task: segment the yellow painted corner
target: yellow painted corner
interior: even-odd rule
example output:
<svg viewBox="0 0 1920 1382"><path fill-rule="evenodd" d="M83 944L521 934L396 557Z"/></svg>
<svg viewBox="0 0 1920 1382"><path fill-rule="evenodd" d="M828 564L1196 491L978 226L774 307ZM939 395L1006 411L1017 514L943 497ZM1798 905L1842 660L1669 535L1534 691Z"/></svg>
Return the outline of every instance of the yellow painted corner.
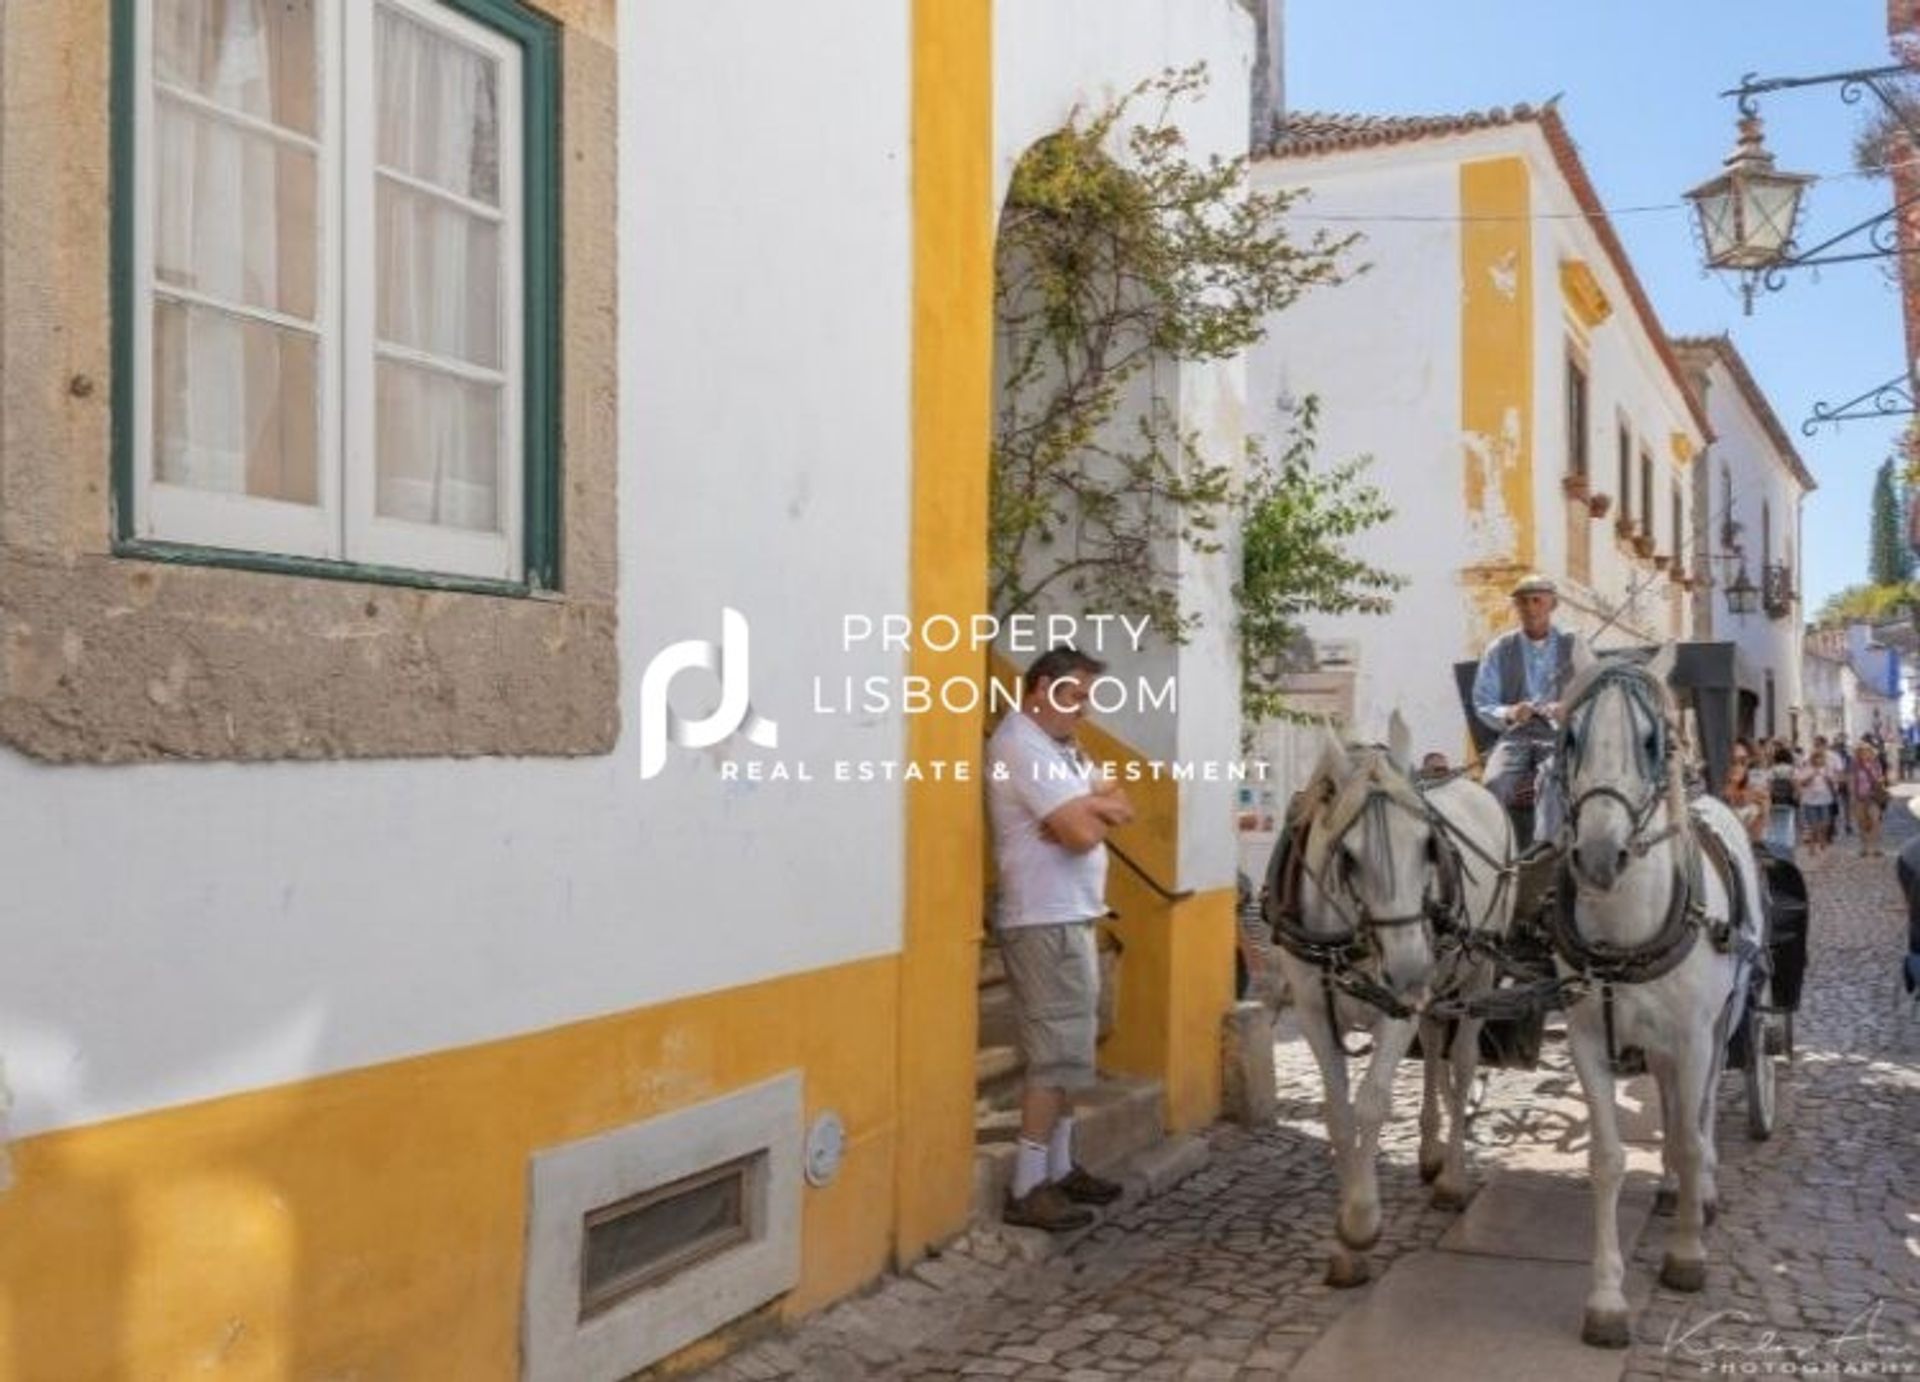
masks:
<svg viewBox="0 0 1920 1382"><path fill-rule="evenodd" d="M529 1157L536 1152L715 1097L797 1067L804 1072L807 1112L835 1108L849 1127L849 1155L834 1186L805 1192L802 1283L779 1307L791 1315L853 1290L886 1268L891 1242L896 1125L898 962L886 956L506 1040L22 1140L14 1147L15 1185L0 1201L0 1375L13 1382L218 1375L249 1378L456 1377L468 1382L517 1377Z"/></svg>
<svg viewBox="0 0 1920 1382"><path fill-rule="evenodd" d="M993 270L992 149L992 6L989 0L914 0L912 10L913 257L912 456L910 591L915 623L937 613L964 619L986 609L988 478L991 432ZM908 783L905 900L899 1006L900 1132L894 1199L898 1206L895 1257L907 1261L966 1225L971 1183L978 949L985 905L983 800L978 780ZM911 761L978 761L982 717L940 711L907 719ZM979 675L979 659L961 651L942 654L916 646L909 671L935 682Z"/></svg>
<svg viewBox="0 0 1920 1382"><path fill-rule="evenodd" d="M1678 465L1684 467L1690 465L1701 449L1690 434L1680 431L1670 432L1669 442L1672 459Z"/></svg>

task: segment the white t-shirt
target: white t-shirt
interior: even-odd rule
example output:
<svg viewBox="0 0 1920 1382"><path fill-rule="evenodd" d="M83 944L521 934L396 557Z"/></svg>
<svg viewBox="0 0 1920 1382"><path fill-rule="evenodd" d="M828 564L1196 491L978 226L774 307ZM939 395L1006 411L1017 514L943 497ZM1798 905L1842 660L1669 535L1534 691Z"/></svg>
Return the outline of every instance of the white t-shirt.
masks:
<svg viewBox="0 0 1920 1382"><path fill-rule="evenodd" d="M1835 803L1831 771L1826 761L1815 762L1816 755L1810 755L1808 763L1798 772L1800 801L1803 806L1825 807Z"/></svg>
<svg viewBox="0 0 1920 1382"><path fill-rule="evenodd" d="M1008 714L988 742L986 794L998 868L999 890L996 924L1002 929L1090 920L1106 914L1107 849L1103 843L1079 854L1042 836L1041 821L1067 803L1093 793L1075 746L1055 740L1022 711Z"/></svg>

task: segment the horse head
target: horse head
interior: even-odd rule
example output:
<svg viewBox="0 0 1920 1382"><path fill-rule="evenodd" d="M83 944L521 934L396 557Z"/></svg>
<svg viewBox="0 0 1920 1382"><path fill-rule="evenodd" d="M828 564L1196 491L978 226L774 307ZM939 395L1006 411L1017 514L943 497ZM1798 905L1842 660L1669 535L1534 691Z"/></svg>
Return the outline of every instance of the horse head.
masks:
<svg viewBox="0 0 1920 1382"><path fill-rule="evenodd" d="M1346 936L1379 962L1382 981L1398 994L1412 994L1426 987L1436 959L1429 927L1439 845L1427 804L1411 781L1411 735L1397 711L1392 717L1387 745L1347 745L1328 729L1324 734L1320 761L1314 775L1317 813L1305 844L1303 900L1306 922L1315 933Z"/></svg>
<svg viewBox="0 0 1920 1382"><path fill-rule="evenodd" d="M1670 643L1645 665L1629 657L1596 658L1582 644L1575 648L1572 680L1563 697L1558 762L1568 808L1566 826L1571 866L1584 889L1609 892L1660 836L1657 826L1664 810L1666 825L1681 820L1675 707L1666 682L1676 655Z"/></svg>

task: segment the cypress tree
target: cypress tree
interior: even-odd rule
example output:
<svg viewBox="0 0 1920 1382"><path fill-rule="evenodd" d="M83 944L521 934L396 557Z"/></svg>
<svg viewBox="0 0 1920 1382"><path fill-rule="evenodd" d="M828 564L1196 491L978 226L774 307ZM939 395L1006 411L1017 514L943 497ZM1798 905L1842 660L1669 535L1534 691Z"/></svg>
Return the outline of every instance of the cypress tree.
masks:
<svg viewBox="0 0 1920 1382"><path fill-rule="evenodd" d="M1875 585L1888 586L1903 584L1912 577L1914 557L1905 540L1904 497L1896 483L1893 462L1890 457L1882 463L1876 475L1870 510L1869 580Z"/></svg>

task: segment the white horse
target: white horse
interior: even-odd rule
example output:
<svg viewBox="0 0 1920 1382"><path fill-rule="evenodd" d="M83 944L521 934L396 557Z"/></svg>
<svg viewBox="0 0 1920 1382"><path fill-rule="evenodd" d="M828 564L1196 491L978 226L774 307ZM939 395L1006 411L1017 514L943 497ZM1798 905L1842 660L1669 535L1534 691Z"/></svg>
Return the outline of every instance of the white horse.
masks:
<svg viewBox="0 0 1920 1382"><path fill-rule="evenodd" d="M1666 680L1675 656L1670 645L1644 667L1627 659L1598 661L1581 646L1566 694L1560 768L1566 787L1565 855L1555 913L1548 919L1563 975L1581 975L1585 991L1568 1008L1570 1050L1589 1107L1595 1214L1594 1274L1581 1335L1590 1346L1626 1347L1630 1334L1616 1215L1625 1161L1615 1115L1615 1057L1638 1048L1660 1089L1663 1162L1678 1199L1660 1280L1671 1289L1697 1292L1704 1283L1703 1229L1715 1207L1715 1091L1732 1021L1737 1020L1763 932L1761 883L1744 830L1730 809L1709 796L1688 805L1683 792L1677 717ZM1703 861L1703 848L1716 842L1733 881Z"/></svg>
<svg viewBox="0 0 1920 1382"><path fill-rule="evenodd" d="M1503 935L1511 918L1513 837L1506 815L1491 792L1461 777L1421 788L1410 775L1408 729L1396 712L1387 747L1349 747L1327 730L1319 766L1291 812L1286 867L1276 849L1264 900L1303 1029L1323 1076L1328 1134L1339 1175L1341 1200L1327 1281L1340 1288L1368 1280L1367 1254L1381 1230L1376 1165L1380 1129L1390 1114L1392 1078L1418 1030L1427 1072L1419 1154L1422 1177L1434 1182L1433 1203L1458 1209L1466 1201L1466 1107L1479 1052L1479 1020L1440 1021L1427 1011L1435 1000L1491 987L1491 963L1463 949L1463 936L1489 940ZM1344 1032L1370 1030L1373 1052L1356 1096L1350 1099ZM1451 1122L1443 1145L1437 1104L1443 1099Z"/></svg>

